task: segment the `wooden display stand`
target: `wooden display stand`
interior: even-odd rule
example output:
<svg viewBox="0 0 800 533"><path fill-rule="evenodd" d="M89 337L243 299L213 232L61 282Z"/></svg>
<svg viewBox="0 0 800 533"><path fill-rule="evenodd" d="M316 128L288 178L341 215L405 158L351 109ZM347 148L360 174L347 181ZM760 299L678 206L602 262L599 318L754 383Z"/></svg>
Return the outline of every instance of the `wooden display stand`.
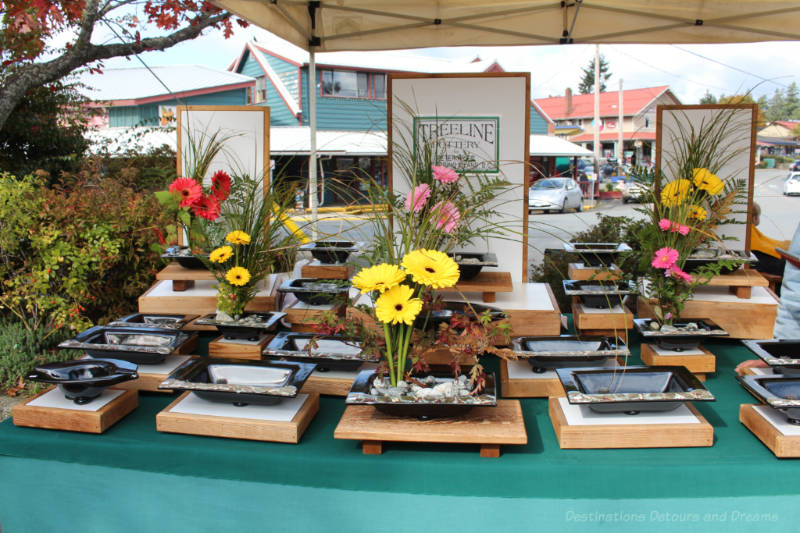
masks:
<svg viewBox="0 0 800 533"><path fill-rule="evenodd" d="M331 396L346 397L350 390L353 382L360 371L377 367L372 363L366 363L353 372L335 371L322 372L314 371L306 381L301 390L302 393L314 393Z"/></svg>
<svg viewBox="0 0 800 533"><path fill-rule="evenodd" d="M311 333L316 332L315 326L321 322L321 318L327 314L333 313L338 316L345 317L345 304L343 303L324 305L311 305L298 301L282 311L286 313L285 320L291 324L291 330L298 332L307 332Z"/></svg>
<svg viewBox="0 0 800 533"><path fill-rule="evenodd" d="M204 315L216 311L217 298L216 281L196 281L194 287L181 291L173 291L171 281L163 280L157 282L138 299L138 310L142 313L195 314ZM279 308L279 300L280 294L277 289L284 275L271 274L267 279L263 288L247 306L244 310L263 312L272 311Z"/></svg>
<svg viewBox="0 0 800 533"><path fill-rule="evenodd" d="M209 357L222 358L234 358L252 360L261 360L263 350L275 335L263 333L256 342L236 339L230 340L224 338L224 336L220 336L209 343L208 350Z"/></svg>
<svg viewBox="0 0 800 533"><path fill-rule="evenodd" d="M716 356L701 345L695 350L690 350L686 354L679 352L667 352L670 354L665 356L665 351L658 348L657 346L644 343L641 346L641 351L640 356L643 363L651 367L666 366L683 366L697 377L701 381L706 381L706 374L716 372Z"/></svg>
<svg viewBox="0 0 800 533"><path fill-rule="evenodd" d="M458 282L453 289L440 289L440 292L449 292L458 291L462 293L469 292L482 293L482 302L491 303L496 302L497 298L497 293L508 293L514 290L511 274L508 272L494 272L482 271L474 278L470 280Z"/></svg>
<svg viewBox="0 0 800 533"><path fill-rule="evenodd" d="M343 264L322 264L319 260L315 260L310 263L301 266L301 278L326 279L349 279L353 273L353 269L351 265Z"/></svg>
<svg viewBox="0 0 800 533"><path fill-rule="evenodd" d="M237 407L227 404L213 405L217 402L204 402L208 405L208 412L182 412L184 403L204 401L192 396L192 392L186 392L156 415L156 430L163 432L263 441L290 443L297 444L319 408L319 397L316 393L298 397L302 404L290 420L268 420L270 406L249 406ZM232 413L236 416L222 414L226 412Z"/></svg>
<svg viewBox="0 0 800 533"><path fill-rule="evenodd" d="M583 263L569 263L568 268L568 279L582 281L592 281L619 280L622 276L622 271L617 265L613 264L608 267L596 267L584 265Z"/></svg>
<svg viewBox="0 0 800 533"><path fill-rule="evenodd" d="M113 386L116 388L150 392L165 393L172 393L172 390L160 389L157 387L170 376L177 368L188 360L198 358L182 355L172 355L167 357L163 363L152 365L138 365L137 373L139 377L137 379L123 382Z"/></svg>
<svg viewBox="0 0 800 533"><path fill-rule="evenodd" d="M606 414L597 416L608 417L608 423L593 423L569 424L565 409L581 408L581 406L573 406L568 403L566 398L550 398L548 404L548 412L561 449L651 448L676 447L707 447L713 445L713 428L691 404L687 403L685 412L696 421L672 423L667 421L673 414L663 413L663 423L648 422L636 423L632 418L646 415ZM686 417L680 416L681 421ZM588 411L588 407L583 408Z"/></svg>
<svg viewBox="0 0 800 533"><path fill-rule="evenodd" d="M361 440L363 454L376 455L383 453L383 442L441 443L454 444L479 444L481 457L500 457L500 446L512 444L521 445L527 444L527 434L519 400L499 400L496 407L475 407L461 417L421 420L415 418L390 416L379 412L372 406L352 405L347 407L334 432L334 439Z"/></svg>
<svg viewBox="0 0 800 533"><path fill-rule="evenodd" d="M538 374L534 373L528 363L523 360L510 361L502 360L500 366L501 389L503 398L545 398L566 396L561 382L553 370ZM523 378L513 377L516 365L525 365L528 377Z"/></svg>
<svg viewBox="0 0 800 533"><path fill-rule="evenodd" d="M512 327L511 337L540 335L547 336L559 335L561 331L561 313L556 299L548 283L519 283L515 282L513 293L499 293L496 305L505 312Z"/></svg>
<svg viewBox="0 0 800 533"><path fill-rule="evenodd" d="M156 274L156 281L167 280L172 281L172 290L176 292L182 292L194 287L196 281L214 281L215 279L211 271L207 269L190 269L182 267L178 262L171 262L163 269Z"/></svg>
<svg viewBox="0 0 800 533"><path fill-rule="evenodd" d="M616 336L624 334L623 331L633 328L633 321L634 315L629 311L625 305L617 306L612 309L593 309L585 307L580 301L578 297L573 297L572 308L574 326L579 333L585 335L593 335Z"/></svg>
<svg viewBox="0 0 800 533"><path fill-rule="evenodd" d="M741 404L739 412L739 420L746 427L779 458L800 458L800 427L789 424L781 413L768 406L763 405Z"/></svg>
<svg viewBox="0 0 800 533"><path fill-rule="evenodd" d="M751 299L752 287L769 287L769 281L756 270L748 269L739 269L730 274L714 276L706 286L713 287L728 287L729 291L738 298L745 299Z"/></svg>
<svg viewBox="0 0 800 533"><path fill-rule="evenodd" d="M777 309L778 299L776 295L764 287L753 287L750 298L739 298L729 292L726 287L698 287L693 298L687 302L681 314L681 319L709 319L728 332L729 338L746 339L765 339L772 338ZM638 300L637 315L642 318L654 318L651 303L641 296Z"/></svg>
<svg viewBox="0 0 800 533"><path fill-rule="evenodd" d="M138 393L134 390L106 389L101 396L84 406L78 406L71 401L66 399L56 387L52 387L22 404L15 405L12 410L13 424L20 426L99 434L104 432L132 411L138 406ZM104 396L109 398L103 406L92 410L91 403L104 401ZM39 405L45 401L49 406Z"/></svg>

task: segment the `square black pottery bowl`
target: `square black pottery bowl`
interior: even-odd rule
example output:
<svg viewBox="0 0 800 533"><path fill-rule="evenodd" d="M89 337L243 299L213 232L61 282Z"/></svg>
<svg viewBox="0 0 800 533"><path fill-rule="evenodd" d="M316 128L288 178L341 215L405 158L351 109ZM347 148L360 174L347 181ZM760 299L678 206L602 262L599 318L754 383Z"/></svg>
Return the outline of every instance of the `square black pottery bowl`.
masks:
<svg viewBox="0 0 800 533"><path fill-rule="evenodd" d="M71 361L52 363L38 366L26 376L27 380L57 385L67 398L79 405L87 404L102 393L108 387L126 381L138 378L137 368L135 364L126 361L110 359L80 359Z"/></svg>
<svg viewBox="0 0 800 533"><path fill-rule="evenodd" d="M566 296L578 296L584 305L591 308L608 308L622 305L624 299L627 295L636 294L632 282L595 280L588 281L568 280L562 280L562 284Z"/></svg>
<svg viewBox="0 0 800 533"><path fill-rule="evenodd" d="M523 358L529 363L535 373L542 373L554 368L584 367L603 364L609 359L613 359L617 357L627 357L630 353L623 340L617 337L563 335L559 336L529 336L516 338L513 342L513 351L518 357Z"/></svg>
<svg viewBox="0 0 800 533"><path fill-rule="evenodd" d="M217 320L215 312L208 314L196 320L196 325L215 326L225 339L258 340L262 332L267 332L274 331L277 327L281 319L286 316L286 313L280 312L245 312L240 318L232 321Z"/></svg>
<svg viewBox="0 0 800 533"><path fill-rule="evenodd" d="M172 329L160 329L140 327L110 326L95 326L80 333L73 338L59 344L60 348L78 349L83 350L89 355L96 358L108 358L119 359L139 364L156 364L162 362L166 356L174 353L190 338L191 334Z"/></svg>
<svg viewBox="0 0 800 533"><path fill-rule="evenodd" d="M790 377L760 376L750 375L748 376L736 376L741 385L750 392L764 404L779 410L785 414L788 422L800 426L800 377Z"/></svg>
<svg viewBox="0 0 800 533"><path fill-rule="evenodd" d="M303 361L315 363L317 372L337 371L353 371L357 369L365 362L377 362L380 358L376 356L368 356L362 352L359 343L350 342L339 336L322 336L311 333L291 332L284 331L277 333L263 351L263 355L269 357L274 360Z"/></svg>
<svg viewBox="0 0 800 533"><path fill-rule="evenodd" d="M318 260L324 264L342 264L347 261L351 253L357 252L364 244L360 242L339 240L325 240L306 244L299 247L300 251L309 251L314 259Z"/></svg>
<svg viewBox="0 0 800 533"><path fill-rule="evenodd" d="M722 337L729 336L727 332L712 321L707 319L695 319L673 324L677 328L683 328L694 322L698 328L694 330L664 331L651 329L651 323L658 323L654 319L638 318L633 321L644 342L653 343L666 350L677 351L683 351L697 348L702 341Z"/></svg>
<svg viewBox="0 0 800 533"><path fill-rule="evenodd" d="M110 326L125 326L180 330L199 315L169 314L147 313L134 313L129 315L122 317L108 324Z"/></svg>
<svg viewBox="0 0 800 533"><path fill-rule="evenodd" d="M743 340L742 342L747 348L771 367L774 373L787 376L800 377L800 339L769 339L767 340Z"/></svg>
<svg viewBox="0 0 800 533"><path fill-rule="evenodd" d="M584 243L568 242L563 244L566 251L579 256L585 265L590 266L605 266L610 267L621 253L633 251L626 243Z"/></svg>
<svg viewBox="0 0 800 533"><path fill-rule="evenodd" d="M492 322L502 320L507 318L506 312L497 307L476 303L468 303L462 300L452 301L446 300L441 302L441 309L425 310L421 311L414 322L414 327L419 329L430 330L438 330L440 324L450 322L451 318L458 315L462 315L474 319L478 318L488 311Z"/></svg>
<svg viewBox="0 0 800 533"><path fill-rule="evenodd" d="M188 247L180 246L173 246L166 249L166 251L160 256L164 259L178 262L180 266L187 269L200 270L207 270L207 267L200 257L209 257L206 255L194 255Z"/></svg>
<svg viewBox="0 0 800 533"><path fill-rule="evenodd" d="M300 301L310 305L323 305L346 300L351 285L349 281L345 280L311 279L309 278L296 278L285 281L278 289L279 292L288 293L292 293Z"/></svg>
<svg viewBox="0 0 800 533"><path fill-rule="evenodd" d="M485 252L455 252L447 254L458 264L460 272L459 281L468 281L475 278L481 271L483 267L498 267L498 262L496 254Z"/></svg>

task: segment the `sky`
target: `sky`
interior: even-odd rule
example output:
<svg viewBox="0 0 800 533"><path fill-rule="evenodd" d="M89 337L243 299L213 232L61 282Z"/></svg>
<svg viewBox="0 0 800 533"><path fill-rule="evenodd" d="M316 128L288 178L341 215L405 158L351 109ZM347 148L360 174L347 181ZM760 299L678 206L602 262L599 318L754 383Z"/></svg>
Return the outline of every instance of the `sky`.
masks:
<svg viewBox="0 0 800 533"><path fill-rule="evenodd" d="M716 96L752 92L754 96L771 95L778 89L784 90L790 83L800 81L800 41L736 44L694 45L600 45L600 51L608 62L612 76L607 83L608 91L617 90L622 78L624 90L668 84L683 104L695 104L708 91ZM462 47L425 49L406 51L412 57L416 54L467 62L477 57L496 60L507 72L529 71L532 75L532 98L563 95L568 86L576 92L583 70L594 58L594 45L567 45L516 47ZM163 52L148 52L139 57L149 65L200 64L225 70L237 58L247 40L255 39L267 48L276 37L262 29L251 26L245 29L238 29L232 37L226 40L219 31L208 31L193 41L181 43ZM105 62L105 67L142 66L137 59L116 58ZM109 35L106 39L116 39Z"/></svg>

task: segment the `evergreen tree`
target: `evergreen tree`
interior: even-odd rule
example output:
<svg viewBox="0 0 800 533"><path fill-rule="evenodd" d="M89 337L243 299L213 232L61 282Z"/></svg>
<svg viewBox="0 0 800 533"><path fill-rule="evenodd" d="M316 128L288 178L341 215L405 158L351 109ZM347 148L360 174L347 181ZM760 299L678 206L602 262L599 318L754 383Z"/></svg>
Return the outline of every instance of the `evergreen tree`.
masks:
<svg viewBox="0 0 800 533"><path fill-rule="evenodd" d="M707 90L703 97L702 96L698 104L716 104L717 102L717 98Z"/></svg>
<svg viewBox="0 0 800 533"><path fill-rule="evenodd" d="M581 94L588 94L594 92L594 82L595 64L594 57L589 62L587 66L582 69L583 74L578 89ZM606 90L606 83L610 77L609 66L602 54L600 54L599 59L600 85L600 91L603 92Z"/></svg>

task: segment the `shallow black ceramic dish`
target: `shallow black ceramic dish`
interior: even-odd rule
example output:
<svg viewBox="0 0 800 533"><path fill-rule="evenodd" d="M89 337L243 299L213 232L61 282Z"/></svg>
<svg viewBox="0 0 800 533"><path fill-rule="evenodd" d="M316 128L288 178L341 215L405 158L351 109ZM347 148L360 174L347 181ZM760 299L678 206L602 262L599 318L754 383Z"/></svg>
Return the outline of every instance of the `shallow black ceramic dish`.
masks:
<svg viewBox="0 0 800 533"><path fill-rule="evenodd" d="M566 251L578 255L586 266L605 266L610 267L621 253L633 250L626 243L581 243L567 242L563 244Z"/></svg>
<svg viewBox="0 0 800 533"><path fill-rule="evenodd" d="M274 331L282 318L286 316L286 313L278 312L268 312L264 313L256 312L244 312L241 321L230 322L224 321L217 321L215 312L208 314L196 320L194 324L206 326L215 326L225 339L240 340L257 340L263 332L267 332Z"/></svg>
<svg viewBox="0 0 800 533"><path fill-rule="evenodd" d="M735 259L744 263L757 263L758 261L754 254L746 254L742 251L724 251L717 249L704 249L702 250L697 250L688 256L684 265L683 270L688 273L692 273L704 266L710 264L726 259ZM739 269L741 265L731 268L724 268L720 270L720 274L729 274Z"/></svg>
<svg viewBox="0 0 800 533"><path fill-rule="evenodd" d="M285 281L278 289L279 292L288 293L292 293L299 300L310 305L323 305L332 303L338 300L343 301L346 299L351 285L349 281L343 280L309 279L311 278L296 278Z"/></svg>
<svg viewBox="0 0 800 533"><path fill-rule="evenodd" d="M109 386L138 378L137 368L135 364L125 361L110 359L81 359L72 361L52 363L38 366L25 377L29 380L43 383L56 384L66 397L79 405L87 404L102 393Z"/></svg>
<svg viewBox="0 0 800 533"><path fill-rule="evenodd" d="M134 313L115 320L108 324L110 326L124 326L141 327L161 329L171 329L180 330L190 322L195 319L199 315L168 314L146 313Z"/></svg>
<svg viewBox="0 0 800 533"><path fill-rule="evenodd" d="M584 305L591 308L607 308L621 305L626 296L635 293L632 282L618 281L605 281L595 280L589 281L567 280L562 280L564 291L566 296L578 296Z"/></svg>
<svg viewBox="0 0 800 533"><path fill-rule="evenodd" d="M784 412L789 423L800 425L800 378L786 376L780 377L751 375L749 376L736 376L741 385L764 404Z"/></svg>
<svg viewBox="0 0 800 533"><path fill-rule="evenodd" d="M201 256L191 254L191 253L188 247L173 246L168 248L161 256L164 259L178 262L179 265L186 269L201 270L208 270L206 266L200 258Z"/></svg>
<svg viewBox="0 0 800 533"><path fill-rule="evenodd" d="M281 331L277 334L263 350L263 355L271 358L292 361L303 361L315 363L317 372L325 372L333 370L346 371L355 371L365 362L377 362L379 358L365 356L358 346L346 342L339 336L322 336L306 333ZM317 347L308 346L313 339Z"/></svg>
<svg viewBox="0 0 800 533"><path fill-rule="evenodd" d="M674 410L687 401L715 401L714 397L695 376L682 366L653 368L641 366L634 366L615 369L599 369L587 368L555 369L563 386L570 404L586 405L595 412L637 414L641 412L658 412Z"/></svg>
<svg viewBox="0 0 800 533"><path fill-rule="evenodd" d="M743 340L742 343L751 351L771 367L774 373L787 376L800 377L800 339L769 339L767 340Z"/></svg>
<svg viewBox="0 0 800 533"><path fill-rule="evenodd" d="M363 247L363 243L359 242L339 240L326 240L305 244L299 247L299 250L311 252L313 258L324 264L342 264L346 262L350 254L356 252Z"/></svg>
<svg viewBox="0 0 800 533"><path fill-rule="evenodd" d="M487 374L486 379L486 386L482 392L469 398L470 403L458 403L453 401L443 400L430 401L408 400L401 397L377 396L371 394L373 380L378 376L374 370L364 370L358 374L345 401L346 405L372 405L379 411L393 416L414 417L423 419L461 416L476 406L496 407L497 401L495 378L493 374ZM452 374L443 374L433 373L437 378L446 379L452 379Z"/></svg>
<svg viewBox="0 0 800 533"><path fill-rule="evenodd" d="M447 300L442 302L442 309L421 312L414 321L414 327L419 329L432 330L437 330L442 323L449 323L452 317L458 315L464 315L474 318L480 317L484 312L489 311L492 322L506 319L507 315L499 308L483 304L475 303L469 303L462 301L453 301Z"/></svg>
<svg viewBox="0 0 800 533"><path fill-rule="evenodd" d="M664 350L683 351L694 349L704 340L728 336L727 332L708 319L695 319L673 324L677 327L681 327L691 322L696 323L699 329L692 331L664 332L651 330L649 326L653 319L634 318L634 324L643 338L643 342L654 343Z"/></svg>
<svg viewBox="0 0 800 533"><path fill-rule="evenodd" d="M448 254L458 264L460 272L459 281L467 281L475 278L481 271L483 267L498 267L497 255L493 253L475 252L454 252Z"/></svg>
<svg viewBox="0 0 800 533"><path fill-rule="evenodd" d="M629 356L630 352L622 339L610 337L592 336L561 335L559 336L545 336L539 337L533 336L521 337L514 339L512 348L515 355L526 360L531 366L535 373L542 373L555 368L584 367L604 364L609 359Z"/></svg>
<svg viewBox="0 0 800 533"><path fill-rule="evenodd" d="M75 337L59 344L59 348L78 349L83 350L89 355L96 358L101 358L105 357L123 360L138 364L156 364L162 362L166 356L172 354L191 338L191 334L172 329L161 329L127 326L95 326L80 333Z"/></svg>
<svg viewBox="0 0 800 533"><path fill-rule="evenodd" d="M314 369L315 365L306 363L275 363L267 361L249 361L233 359L202 358L188 362L181 366L159 385L159 389L190 391L204 399L241 406L250 404L269 405L278 403L283 399L296 397L303 385Z"/></svg>

